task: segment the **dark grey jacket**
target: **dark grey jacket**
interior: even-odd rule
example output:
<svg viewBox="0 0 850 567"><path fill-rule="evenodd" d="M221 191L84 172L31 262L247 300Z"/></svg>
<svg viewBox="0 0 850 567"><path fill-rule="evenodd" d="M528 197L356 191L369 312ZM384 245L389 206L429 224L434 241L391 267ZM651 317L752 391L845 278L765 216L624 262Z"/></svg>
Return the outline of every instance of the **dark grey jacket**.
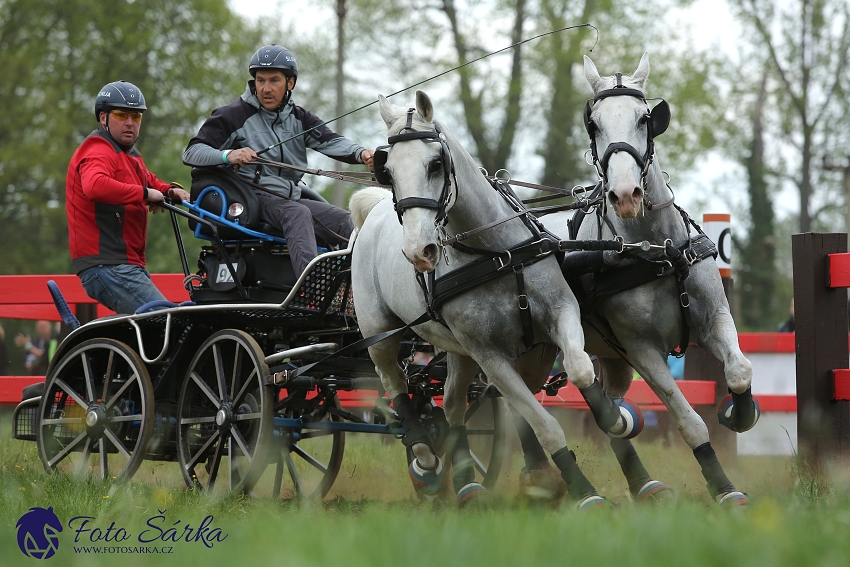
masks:
<svg viewBox="0 0 850 567"><path fill-rule="evenodd" d="M322 123L320 118L290 101L278 112L265 110L260 104L254 88L254 81L249 81L245 92L233 102L214 111L201 127L197 135L191 139L183 155L183 163L192 166L212 166L224 163L222 156L224 150L248 147L260 151ZM264 154L269 159L303 167L308 165L306 151L308 147L337 160L351 164L360 163L358 158L365 148L334 132L326 126L321 126L308 134L294 138ZM297 200L302 196L298 184L304 174L289 169L258 165L250 165L240 169L238 174L285 197Z"/></svg>

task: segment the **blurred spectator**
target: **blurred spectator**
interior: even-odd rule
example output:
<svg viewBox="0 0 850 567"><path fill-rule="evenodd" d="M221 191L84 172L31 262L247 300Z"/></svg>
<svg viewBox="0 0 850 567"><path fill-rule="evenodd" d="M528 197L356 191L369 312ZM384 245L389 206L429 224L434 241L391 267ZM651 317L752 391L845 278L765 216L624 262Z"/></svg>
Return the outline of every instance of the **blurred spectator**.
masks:
<svg viewBox="0 0 850 567"><path fill-rule="evenodd" d="M2 326L0 326L0 376L5 376L9 375L10 359L9 359L7 346L5 340L5 332Z"/></svg>
<svg viewBox="0 0 850 567"><path fill-rule="evenodd" d="M678 357L672 355L668 355L667 361L668 367L675 381L676 380L684 380L684 371L685 361L684 356Z"/></svg>
<svg viewBox="0 0 850 567"><path fill-rule="evenodd" d="M789 310L790 314L790 318L783 323L778 330L780 332L795 332L794 307L794 301L792 297Z"/></svg>
<svg viewBox="0 0 850 567"><path fill-rule="evenodd" d="M53 331L52 324L48 321L40 320L36 322L36 338L20 333L14 338L16 346L24 348L26 357L25 362L25 367L30 375L46 375L50 359L52 358L58 345L58 340Z"/></svg>

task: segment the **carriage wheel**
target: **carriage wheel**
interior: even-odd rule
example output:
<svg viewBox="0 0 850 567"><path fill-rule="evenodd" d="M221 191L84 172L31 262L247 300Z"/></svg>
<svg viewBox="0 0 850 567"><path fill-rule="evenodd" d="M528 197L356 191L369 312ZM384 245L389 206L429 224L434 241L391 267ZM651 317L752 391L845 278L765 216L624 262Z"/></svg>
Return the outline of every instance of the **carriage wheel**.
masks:
<svg viewBox="0 0 850 567"><path fill-rule="evenodd" d="M184 479L189 487L208 491L249 492L267 465L267 454L271 432L273 400L270 389L263 385L269 373L262 350L253 338L243 331L229 329L216 332L201 345L190 365L183 383L178 404L178 457Z"/></svg>
<svg viewBox="0 0 850 567"><path fill-rule="evenodd" d="M310 501L320 500L328 493L336 478L341 467L345 445L345 432L320 429L312 429L276 428L276 435L280 434L281 440L277 449L277 464L272 486L272 493L275 497L294 498ZM305 418L310 421L309 413L322 415L321 422L342 422L343 418L326 411L322 411L321 405L326 404L326 408L341 409L341 404L335 392L327 392L325 398L316 398L312 405L310 399L292 400L290 404L284 390L279 416L286 418ZM291 397L298 397L297 392Z"/></svg>
<svg viewBox="0 0 850 567"><path fill-rule="evenodd" d="M469 403L464 419L467 429L471 455L475 471L476 481L488 489L493 489L499 477L508 449L507 439L508 411L505 399L495 394L495 390L491 387L484 391ZM437 436L437 451L447 468L446 473L445 487L441 495L451 488L451 452L446 445L446 435L440 435L440 430L448 431L448 422L442 425L435 423L430 424ZM413 452L407 447L407 460L408 464L413 460ZM438 418L445 422L445 416L439 407ZM419 498L426 499L419 489L415 489Z"/></svg>
<svg viewBox="0 0 850 567"><path fill-rule="evenodd" d="M139 467L154 426L153 391L148 371L136 352L125 344L113 339L98 338L86 341L74 347L58 361L47 378L39 409L36 437L39 455L47 471L68 475L91 476L101 479L129 479Z"/></svg>
<svg viewBox="0 0 850 567"><path fill-rule="evenodd" d="M507 404L503 397L492 395L493 390L489 389L469 404L464 420L467 428L471 453L476 473L476 478L486 489L493 489L499 477L508 449L507 439L508 411Z"/></svg>

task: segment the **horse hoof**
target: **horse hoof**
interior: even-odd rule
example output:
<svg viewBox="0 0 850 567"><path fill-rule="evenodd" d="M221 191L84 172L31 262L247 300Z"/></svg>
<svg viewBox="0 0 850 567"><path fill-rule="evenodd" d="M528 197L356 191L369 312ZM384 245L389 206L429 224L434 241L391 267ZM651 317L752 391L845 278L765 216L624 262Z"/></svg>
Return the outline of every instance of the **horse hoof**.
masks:
<svg viewBox="0 0 850 567"><path fill-rule="evenodd" d="M743 493L738 491L728 492L729 493L720 494L716 497L718 505L721 507L729 507L744 506L748 504L748 497Z"/></svg>
<svg viewBox="0 0 850 567"><path fill-rule="evenodd" d="M477 482L473 482L466 485L458 491L457 498L457 504L459 508L473 507L477 503L481 502L487 494L486 488Z"/></svg>
<svg viewBox="0 0 850 567"><path fill-rule="evenodd" d="M624 439L631 439L638 435L642 430L644 426L644 421L642 413L638 405L626 398L613 399L615 405L619 406L621 417L609 433L613 437Z"/></svg>
<svg viewBox="0 0 850 567"><path fill-rule="evenodd" d="M651 480L642 487L634 499L638 502L662 502L672 500L675 496L675 492L672 488L657 480Z"/></svg>
<svg viewBox="0 0 850 567"><path fill-rule="evenodd" d="M520 473L519 482L519 491L521 496L531 501L535 501L542 502L559 500L566 492L566 484L557 469L551 466L539 469L524 470Z"/></svg>
<svg viewBox="0 0 850 567"><path fill-rule="evenodd" d="M734 402L732 394L728 394L722 401L718 413L718 417L720 424L737 433L742 433L752 429L758 421L760 416L760 407L756 398L752 398L753 409L752 410L752 418L747 420L748 423L742 424L737 427L735 425L735 420L733 416L734 408Z"/></svg>
<svg viewBox="0 0 850 567"><path fill-rule="evenodd" d="M598 508L608 508L611 504L604 497L597 495L593 495L583 499L577 503L576 507L579 511L583 511Z"/></svg>
<svg viewBox="0 0 850 567"><path fill-rule="evenodd" d="M423 496L428 497L438 495L442 488L445 471L441 461L437 457L437 463L435 469L427 469L421 466L418 459L414 458L409 465L409 475L415 487Z"/></svg>

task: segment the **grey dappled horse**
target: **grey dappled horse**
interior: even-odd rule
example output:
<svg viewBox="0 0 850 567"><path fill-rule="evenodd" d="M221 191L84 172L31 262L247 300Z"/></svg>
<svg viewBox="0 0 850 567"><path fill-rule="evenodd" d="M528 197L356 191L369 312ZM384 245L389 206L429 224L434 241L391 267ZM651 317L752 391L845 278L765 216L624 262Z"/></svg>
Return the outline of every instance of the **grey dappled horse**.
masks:
<svg viewBox="0 0 850 567"><path fill-rule="evenodd" d="M479 366L515 409L528 421L545 450L551 454L573 499L583 508L605 503L578 467L558 423L534 397L522 376L532 377L534 390L540 388L539 377L547 377L557 346L564 354L564 368L572 382L581 389L595 415L618 432L626 427L620 408L606 396L595 380L592 364L585 351L577 301L562 275L554 254L548 254L522 268L534 337L525 336L520 312L516 272L508 269L487 282L445 302L439 311L445 325L432 320L414 327L419 336L448 353L448 375L443 402L454 440L454 485L459 500L483 488L475 484L463 422L467 388ZM437 277L482 258L439 244L438 234L445 237L509 217L515 212L488 182L470 156L441 124L433 121L434 111L429 97L418 90L415 110L397 107L380 98L380 113L388 128L391 145L383 174L390 176L400 212L396 213L392 199L379 200L385 194L368 189L354 194L350 206L357 225L365 217L352 252L352 285L359 326L366 337L411 323L427 310L415 273L435 271ZM370 355L406 431L405 440L416 456L409 467L412 479L427 491L436 492L443 466L432 450L433 443L413 412L404 376L397 362L400 334L368 348ZM529 229L516 217L464 241L480 249L502 252L529 240ZM528 341L541 344L523 356Z"/></svg>
<svg viewBox="0 0 850 567"><path fill-rule="evenodd" d="M685 244L690 237L683 216L672 204L674 196L664 179L657 157L653 155L650 139L667 125L654 122L643 95L650 68L648 55L644 54L633 76L601 77L589 57L584 58L585 76L595 95L588 117L588 131L596 145L599 171L605 185L608 211L604 214L611 223L602 222L602 239L612 239L611 226L627 243L645 241L661 245L669 238L676 247ZM634 367L675 417L679 430L700 464L711 494L720 502L744 503L746 499L726 477L710 445L707 427L679 390L667 366L667 354L680 344L683 318L675 275L659 279L599 300L595 303L594 313L602 317L626 352L626 360L604 342L591 326L585 325L586 351L600 357L605 390L612 397L624 397L632 381ZM722 360L734 406L724 408L726 421L738 432L752 428L758 418L750 393L752 367L739 348L736 331L715 260L710 257L690 266L689 275L683 282L690 300L691 338ZM628 477L633 494L648 478L633 449L624 445L624 441L612 439L612 445ZM572 213L556 213L541 218L547 228L563 238L568 238L566 220ZM597 238L599 227L595 213L586 216L577 235L578 240ZM637 150L635 155L626 150L607 152L612 145L625 142ZM619 79L622 89L634 89L638 93L618 95L615 86Z"/></svg>

